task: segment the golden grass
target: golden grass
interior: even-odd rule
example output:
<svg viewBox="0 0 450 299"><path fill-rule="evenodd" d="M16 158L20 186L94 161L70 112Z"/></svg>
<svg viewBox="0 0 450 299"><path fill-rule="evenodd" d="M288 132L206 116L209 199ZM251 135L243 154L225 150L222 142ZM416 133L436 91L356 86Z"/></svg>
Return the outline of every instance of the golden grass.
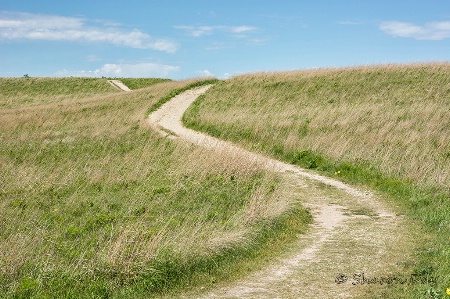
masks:
<svg viewBox="0 0 450 299"><path fill-rule="evenodd" d="M214 254L232 244L250 240L257 221L277 216L266 208L281 200L276 193L279 178L266 174L256 165L226 157L217 158L214 153L182 142L162 138L146 125L145 113L151 105L174 89L181 88L197 80L189 80L178 82L164 82L129 93L99 94L84 98L31 106L29 102L20 107L0 110L0 196L0 285L0 294L13 294L17 289L18 282L25 277L34 277L43 284L47 283L43 277L60 276L61 271L71 277L100 275L113 291L118 287L115 283L129 283L143 271L148 271L151 263L169 252L185 262L194 256ZM117 273L124 281L118 282L107 273Z"/></svg>
<svg viewBox="0 0 450 299"><path fill-rule="evenodd" d="M394 65L251 74L234 77L215 86L203 97L198 99L185 114L184 121L189 127L203 131L222 139L230 140L254 151L259 151L291 163L295 163L350 182L366 185L386 193L393 202L402 207L409 220L418 221L424 233L417 236L414 260L405 261L405 265L418 275L428 275L436 280L425 285L387 289L381 288L372 297L394 297L417 298L426 293L437 299L449 284L448 236L450 229L450 63L432 63L430 64ZM404 253L412 249L406 243L398 242L397 246L405 246ZM409 230L418 231L410 225Z"/></svg>
<svg viewBox="0 0 450 299"><path fill-rule="evenodd" d="M47 78L40 77L36 78L0 78L0 108L13 108L22 107L28 105L32 106L55 102L59 102L69 100L86 98L100 93L111 94L119 92L117 89L106 83L108 79L90 78Z"/></svg>
<svg viewBox="0 0 450 299"><path fill-rule="evenodd" d="M199 107L201 111L197 120L199 127L213 124L224 132L222 136L232 138L233 128L272 143L281 144L285 151L310 149L321 153L337 161L369 161L379 166L385 174L409 179L420 184L444 186L450 186L450 64L420 64L416 65L396 65L365 67L342 69L331 69L276 73L261 73L237 76L212 89Z"/></svg>

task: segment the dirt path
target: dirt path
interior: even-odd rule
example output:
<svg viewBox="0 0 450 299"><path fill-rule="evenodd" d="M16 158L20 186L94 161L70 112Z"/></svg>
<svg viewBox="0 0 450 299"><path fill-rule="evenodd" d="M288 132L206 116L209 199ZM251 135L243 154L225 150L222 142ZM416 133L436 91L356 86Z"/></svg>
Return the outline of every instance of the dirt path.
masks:
<svg viewBox="0 0 450 299"><path fill-rule="evenodd" d="M130 89L124 84L119 80L108 80L108 81L111 85L124 91L129 92L132 90Z"/></svg>
<svg viewBox="0 0 450 299"><path fill-rule="evenodd" d="M367 291L368 285L352 284L358 281L352 277L364 272L367 277L384 277L398 273L399 263L405 255L400 244L413 243L405 232L404 217L396 215L372 193L354 188L343 183L282 162L253 153L232 144L183 127L181 120L183 113L199 95L205 92L210 87L200 87L177 96L149 116L149 123L162 134L170 138L180 138L221 153L233 154L237 159L246 159L259 163L268 170L281 173L286 176L302 199L302 205L311 209L313 215L314 223L308 234L300 236L291 249L268 266L236 282L218 285L213 290L207 290L205 294L197 293L186 294L184 298L347 298L360 296ZM336 283L336 277L340 278L344 283Z"/></svg>

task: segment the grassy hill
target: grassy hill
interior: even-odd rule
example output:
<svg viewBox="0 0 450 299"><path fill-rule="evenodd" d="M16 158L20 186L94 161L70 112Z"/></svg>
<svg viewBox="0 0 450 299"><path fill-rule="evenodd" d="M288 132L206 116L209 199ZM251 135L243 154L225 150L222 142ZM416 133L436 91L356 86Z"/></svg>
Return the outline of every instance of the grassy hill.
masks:
<svg viewBox="0 0 450 299"><path fill-rule="evenodd" d="M107 83L108 78L44 78L38 77L36 78L25 77L21 78L0 78L0 108L11 108L22 107L26 105L37 105L68 100L80 99L121 92L121 91ZM150 86L157 83L170 80L155 78L124 78L123 81L130 89L137 89Z"/></svg>
<svg viewBox="0 0 450 299"><path fill-rule="evenodd" d="M285 186L282 178L268 174L255 165L231 162L225 157L217 157L207 150L161 137L150 129L144 120L148 111L184 89L211 82L194 80L176 82L156 80L123 80L134 87L148 86L128 93L115 89L104 79L72 79L18 78L0 80L0 179L0 297L5 298L137 298L201 283L207 284L239 273L240 267L246 271L252 265L244 262L277 250L282 245L269 241L278 237L278 231L283 231L286 240L305 229L311 216L294 204L280 216L260 212L273 202L289 200L289 186ZM297 225L286 227L288 223Z"/></svg>
<svg viewBox="0 0 450 299"><path fill-rule="evenodd" d="M147 126L145 119L148 113L175 95L190 87L210 83L198 80L176 81L153 79L122 79L134 91L128 94L111 86L106 79L54 78L1 78L0 83L0 298L145 298L201 284L208 286L225 279L231 279L258 267L285 248L291 239L305 230L312 217L298 205L301 200L284 177L267 173L255 165L223 157L219 158L207 150L178 141L160 137ZM425 232L413 260L400 261L403 267L425 277L435 277L438 281L416 286L385 288L379 293L371 294L373 298L440 298L450 282L450 64L425 64L421 65L383 66L276 73L247 74L217 83L193 104L183 120L188 126L251 149L353 184L361 184L382 192L410 219L420 223ZM277 202L288 202L287 209L275 215L266 212Z"/></svg>
<svg viewBox="0 0 450 299"><path fill-rule="evenodd" d="M394 65L340 69L326 69L294 72L250 74L234 77L217 85L194 103L186 113L184 119L185 124L192 128L294 164L309 168L354 184L368 185L389 195L396 204L403 206L408 216L421 222L428 234L422 237L428 241L427 245L418 249L414 267L438 277L437 291L427 290L439 294L450 286L450 75L450 64L422 64L418 65ZM413 297L422 295L412 294L406 295L395 294L391 297Z"/></svg>

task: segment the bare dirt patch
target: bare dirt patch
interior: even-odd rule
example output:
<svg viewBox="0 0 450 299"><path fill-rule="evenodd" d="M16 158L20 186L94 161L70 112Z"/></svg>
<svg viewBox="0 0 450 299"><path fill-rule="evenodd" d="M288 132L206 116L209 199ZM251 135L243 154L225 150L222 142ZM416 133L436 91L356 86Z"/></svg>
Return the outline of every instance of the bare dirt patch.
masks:
<svg viewBox="0 0 450 299"><path fill-rule="evenodd" d="M127 87L124 83L119 80L108 80L108 81L111 85L120 89L124 91L129 92L131 91L131 89Z"/></svg>

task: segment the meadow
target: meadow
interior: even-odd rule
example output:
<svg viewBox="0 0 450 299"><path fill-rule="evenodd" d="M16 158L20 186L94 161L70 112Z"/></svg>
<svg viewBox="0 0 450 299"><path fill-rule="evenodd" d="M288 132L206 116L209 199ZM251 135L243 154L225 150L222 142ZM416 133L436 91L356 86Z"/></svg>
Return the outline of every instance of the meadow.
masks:
<svg viewBox="0 0 450 299"><path fill-rule="evenodd" d="M355 185L367 186L388 196L390 202L400 206L409 219L416 221L424 228L423 245L415 249L416 257L408 262L414 271L431 275L437 278L436 284L421 291L394 290L387 295L392 298L442 298L450 284L450 67L446 62L428 64L390 65L283 72L268 72L240 75L221 82L194 103L184 116L184 125L219 138L231 141L248 149L334 177ZM371 294L375 298L381 295Z"/></svg>
<svg viewBox="0 0 450 299"><path fill-rule="evenodd" d="M145 120L148 114L184 90L207 84L215 85L197 99L184 116L184 123L190 127L249 149L354 185L372 189L394 206L423 232L422 238L416 240L413 257L399 262L406 272L436 279L416 286L383 286L370 290L363 298L443 298L450 283L450 66L445 63L433 64L394 65L247 74L221 81L196 79L180 81L152 78L120 79L134 91L126 93L110 85L105 78L0 78L0 298L121 298L176 297L180 291L214 287L217 282L230 281L262 267L287 248L299 233L307 232L312 216L301 206L302 198L311 194L299 194L284 175L269 173L258 165L224 156L182 141L164 138L152 130Z"/></svg>
<svg viewBox="0 0 450 299"><path fill-rule="evenodd" d="M161 137L148 126L145 120L149 112L183 90L217 81L195 79L176 82L156 79L124 79L125 84L138 89L127 93L112 87L106 79L70 78L1 78L0 86L0 298L146 298L199 285L212 285L217 281L240 275L252 269L255 260L275 254L299 233L304 231L311 219L309 213L296 204L283 177L265 172L259 166L243 161L232 161L227 157L218 157L212 152L184 142ZM278 214L268 211L271 204L280 202L293 202Z"/></svg>

